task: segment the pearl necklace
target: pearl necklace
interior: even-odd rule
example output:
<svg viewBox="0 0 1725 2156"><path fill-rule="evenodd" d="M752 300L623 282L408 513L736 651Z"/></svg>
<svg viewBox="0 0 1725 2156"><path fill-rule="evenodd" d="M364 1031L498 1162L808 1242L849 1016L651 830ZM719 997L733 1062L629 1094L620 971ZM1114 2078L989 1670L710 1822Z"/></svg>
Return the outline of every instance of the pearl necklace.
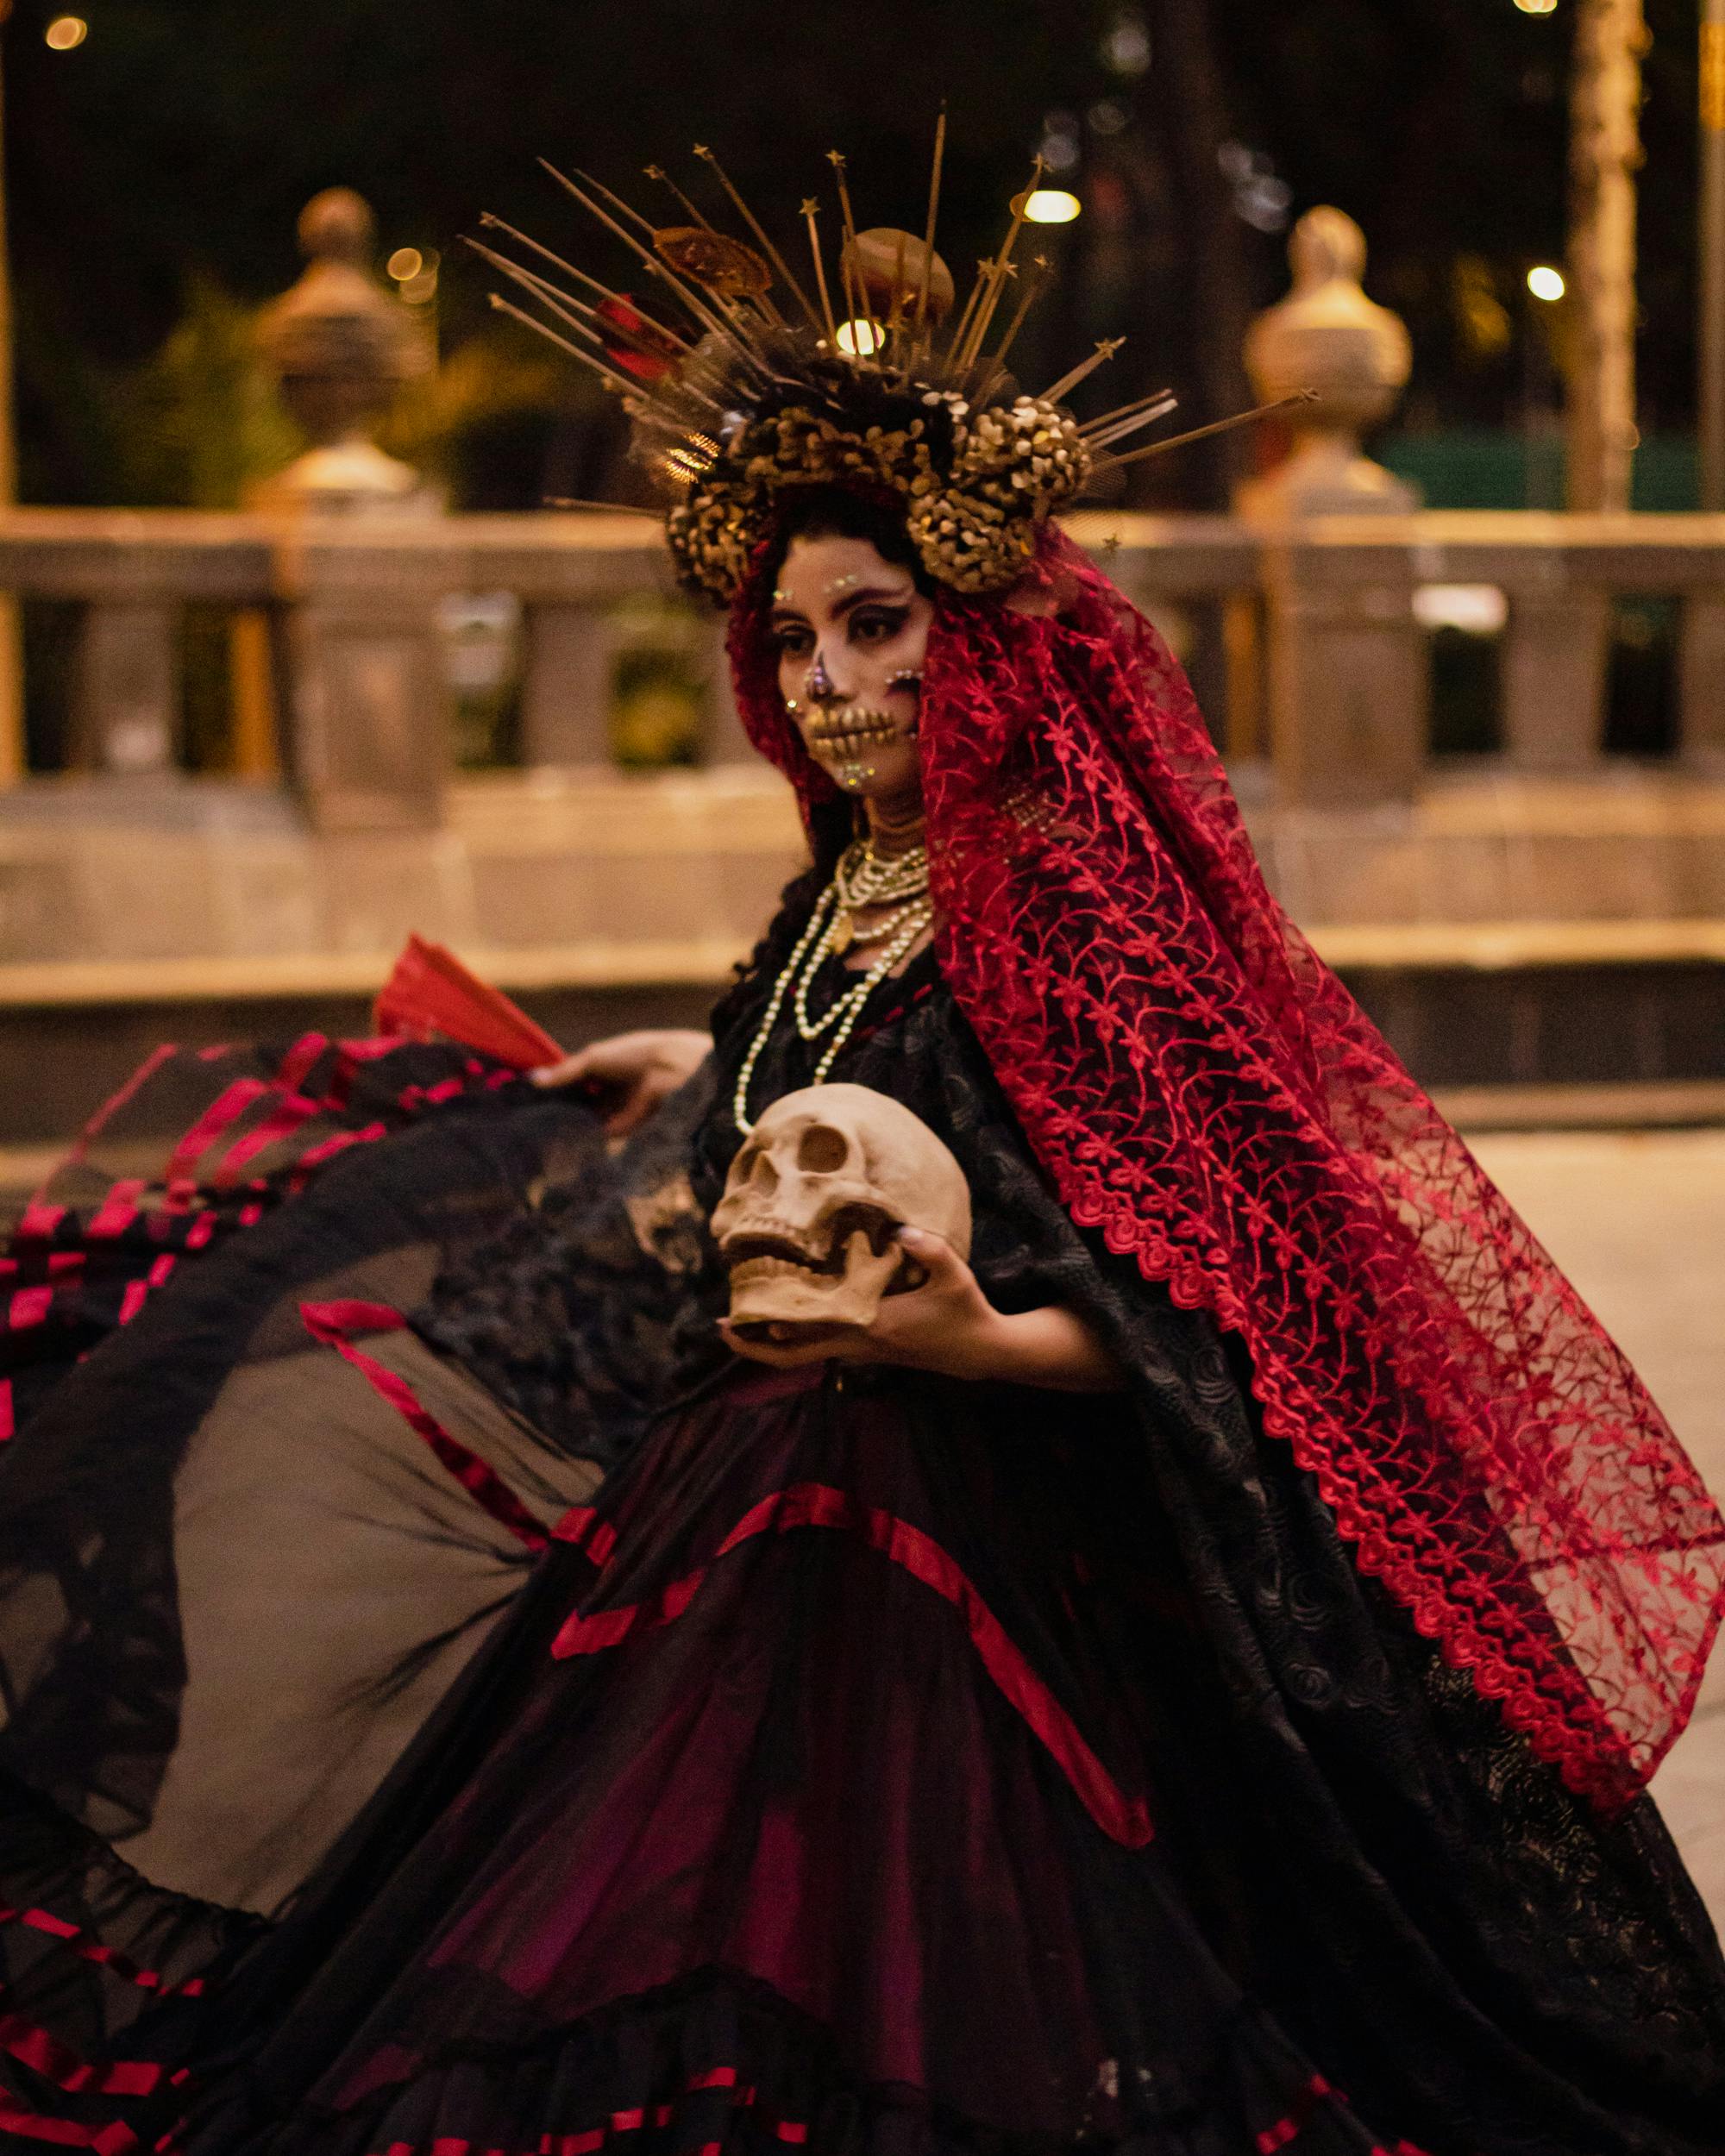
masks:
<svg viewBox="0 0 1725 2156"><path fill-rule="evenodd" d="M823 1084L873 992L904 959L933 922L933 907L926 894L927 856L922 846L904 856L882 861L864 841L848 849L811 915L811 919L776 982L759 1026L739 1071L732 1103L736 1126L746 1137L755 1127L748 1113L748 1097L755 1069L788 998L800 1037L810 1044L831 1030L832 1037L814 1067L811 1084ZM854 940L883 945L880 956L854 987L845 991L818 1018L810 1017L806 998L823 966L853 941L850 912L853 906L891 904L900 900L881 921Z"/></svg>

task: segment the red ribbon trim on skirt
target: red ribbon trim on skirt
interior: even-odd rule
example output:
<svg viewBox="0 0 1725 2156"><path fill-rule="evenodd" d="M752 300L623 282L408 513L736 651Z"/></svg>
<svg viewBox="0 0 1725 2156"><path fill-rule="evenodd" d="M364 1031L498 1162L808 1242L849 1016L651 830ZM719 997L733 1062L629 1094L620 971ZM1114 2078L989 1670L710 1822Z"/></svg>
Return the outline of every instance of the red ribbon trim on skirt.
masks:
<svg viewBox="0 0 1725 2156"><path fill-rule="evenodd" d="M771 1495L753 1506L714 1553L714 1562L762 1533L820 1526L855 1533L960 1611L973 1645L994 1683L1055 1761L1094 1821L1113 1839L1132 1849L1148 1845L1153 1831L1143 1798L1126 1796L1085 1741L1073 1720L1027 1661L957 1563L925 1532L881 1508L865 1506L837 1487L806 1482ZM570 1616L555 1637L550 1651L560 1658L608 1650L637 1628L666 1625L683 1614L706 1578L708 1564L668 1584L656 1596L641 1603ZM582 1523L563 1522L558 1538L580 1544L593 1515Z"/></svg>
<svg viewBox="0 0 1725 2156"><path fill-rule="evenodd" d="M0 2014L0 2047L67 2093L92 2092L135 2097L150 2094L161 2078L163 2068L156 2062L121 2060L96 2065L85 2061L53 2035L19 2014Z"/></svg>
<svg viewBox="0 0 1725 2156"><path fill-rule="evenodd" d="M80 1959L107 1968L116 1977L162 1997L200 1996L205 1987L203 1977L194 1977L178 1984L168 1984L161 1972L136 1965L116 1949L90 1937L79 1926L38 1907L0 1907L0 1925L16 1923L60 1940Z"/></svg>
<svg viewBox="0 0 1725 2156"><path fill-rule="evenodd" d="M545 1530L491 1467L456 1439L425 1409L407 1382L352 1344L352 1335L386 1333L406 1329L408 1319L391 1306L342 1300L300 1305L303 1321L313 1338L335 1349L397 1411L480 1507L532 1551L543 1551L549 1539Z"/></svg>
<svg viewBox="0 0 1725 2156"><path fill-rule="evenodd" d="M59 2146L102 2150L109 2156L118 2156L136 2146L136 2137L129 2128L116 2125L99 2129L87 2128L72 2122L22 2111L0 2104L0 2131Z"/></svg>

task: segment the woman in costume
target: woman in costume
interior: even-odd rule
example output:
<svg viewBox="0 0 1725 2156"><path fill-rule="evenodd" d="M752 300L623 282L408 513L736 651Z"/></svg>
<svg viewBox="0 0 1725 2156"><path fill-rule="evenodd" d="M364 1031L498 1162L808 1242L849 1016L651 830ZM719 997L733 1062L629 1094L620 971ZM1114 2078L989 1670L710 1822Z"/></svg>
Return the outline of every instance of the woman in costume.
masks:
<svg viewBox="0 0 1725 2156"><path fill-rule="evenodd" d="M676 482L669 539L688 580L727 604L743 717L799 793L813 856L701 1044L657 1035L603 1044L574 1070L614 1083L613 1120L455 1046L298 1043L267 1057L162 1061L147 1082L210 1083L163 1178L33 1206L12 1249L16 1435L0 1465L0 1660L8 1696L0 1924L8 2145L301 2156L1130 2150L1140 2156L1702 2156L1725 2139L1725 1965L1643 1784L1691 1708L1719 1612L1725 1527L1654 1407L1555 1269L1265 892L1189 693L1156 634L1048 520L1126 430L1017 393L987 336L1009 271L1003 248L950 331L930 236L846 235L846 312L880 317L874 352L844 356L820 284L803 327L787 265L697 223L639 246L684 324L513 273L626 390L649 462ZM757 1338L731 1324L711 1223L737 1153L776 1101L831 1081L888 1094L949 1146L970 1188L972 1251L906 1233L899 1286L871 1322Z"/></svg>

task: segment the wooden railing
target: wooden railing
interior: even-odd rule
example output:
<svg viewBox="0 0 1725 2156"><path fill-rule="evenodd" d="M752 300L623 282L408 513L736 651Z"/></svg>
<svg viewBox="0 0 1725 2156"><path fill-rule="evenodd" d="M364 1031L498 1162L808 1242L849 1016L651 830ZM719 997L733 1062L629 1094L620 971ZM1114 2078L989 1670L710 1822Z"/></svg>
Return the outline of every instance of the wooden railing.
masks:
<svg viewBox="0 0 1725 2156"><path fill-rule="evenodd" d="M197 512L17 510L0 513L0 592L76 605L65 762L121 777L172 768L183 757L184 624L191 614L226 620L228 727L241 769L281 772L321 829L420 828L437 822L450 758L453 696L440 611L452 594L510 592L521 608L518 761L586 769L612 761L610 718L619 652L641 634L629 608L673 592L656 524L647 517L532 515L315 523ZM1414 796L1432 763L1433 622L1459 586L1484 624L1485 745L1506 769L1584 772L1603 751L1615 613L1627 601L1668 601L1674 619L1670 755L1699 768L1725 766L1725 518L1694 516L1575 517L1524 512L1433 513L1260 529L1230 518L1086 513L1070 524L1125 590L1171 631L1192 665L1214 727L1233 760L1265 765L1276 800L1320 806L1391 803ZM724 685L720 625L712 617L664 612L706 686L702 759L729 763L746 753Z"/></svg>

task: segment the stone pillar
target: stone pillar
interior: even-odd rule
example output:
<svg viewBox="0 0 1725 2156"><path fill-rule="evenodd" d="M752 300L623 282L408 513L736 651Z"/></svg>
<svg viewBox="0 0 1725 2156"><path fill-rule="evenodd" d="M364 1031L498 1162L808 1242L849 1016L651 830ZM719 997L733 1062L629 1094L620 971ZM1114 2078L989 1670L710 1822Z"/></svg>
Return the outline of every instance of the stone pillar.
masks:
<svg viewBox="0 0 1725 2156"><path fill-rule="evenodd" d="M1425 636L1413 613L1412 549L1387 545L1367 548L1308 543L1292 529L1265 547L1270 747L1278 802L1312 806L1365 805L1411 799L1424 767L1428 730L1429 664Z"/></svg>
<svg viewBox="0 0 1725 2156"><path fill-rule="evenodd" d="M1596 760L1601 749L1610 621L1609 598L1603 592L1575 589L1559 573L1546 590L1511 589L1502 656L1503 748L1511 766L1546 773L1578 770Z"/></svg>
<svg viewBox="0 0 1725 2156"><path fill-rule="evenodd" d="M434 826L441 821L454 712L438 634L437 604L442 585L421 562L415 549L391 546L382 536L375 547L320 546L310 525L283 548L281 580L285 605L277 617L278 651L286 682L288 771L315 828L328 831L403 830Z"/></svg>

